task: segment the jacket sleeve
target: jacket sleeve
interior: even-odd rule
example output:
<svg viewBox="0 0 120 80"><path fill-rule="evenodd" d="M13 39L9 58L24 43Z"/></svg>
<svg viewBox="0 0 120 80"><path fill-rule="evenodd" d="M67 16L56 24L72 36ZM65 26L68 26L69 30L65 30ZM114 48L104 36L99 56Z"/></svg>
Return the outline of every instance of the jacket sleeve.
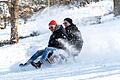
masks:
<svg viewBox="0 0 120 80"><path fill-rule="evenodd" d="M63 35L61 35L63 39L68 40L69 38L67 34L66 33L65 29L63 27L62 34Z"/></svg>
<svg viewBox="0 0 120 80"><path fill-rule="evenodd" d="M62 40L67 42L68 41L68 37L64 29L61 31L60 39L62 39ZM66 49L66 48L63 42L62 42L58 40L59 44L59 45L61 48L62 49Z"/></svg>
<svg viewBox="0 0 120 80"><path fill-rule="evenodd" d="M71 29L70 29L69 33L69 37L72 39L69 39L69 41L71 44L75 44L77 42L83 43L83 38L82 40L81 32L77 29L79 28L75 27Z"/></svg>

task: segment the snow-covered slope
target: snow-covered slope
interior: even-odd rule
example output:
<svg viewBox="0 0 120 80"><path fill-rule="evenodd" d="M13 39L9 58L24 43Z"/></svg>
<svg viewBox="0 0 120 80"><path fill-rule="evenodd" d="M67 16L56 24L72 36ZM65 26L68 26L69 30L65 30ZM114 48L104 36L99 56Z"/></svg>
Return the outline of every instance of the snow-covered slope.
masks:
<svg viewBox="0 0 120 80"><path fill-rule="evenodd" d="M37 30L45 34L41 34L40 36L19 40L21 41L17 44L13 45L7 45L3 47L0 47L0 80L119 80L120 78L120 29L119 24L120 26L120 19L114 18L113 15L109 15L105 17L102 18L103 22L101 24L91 25L86 25L86 26L81 24L81 17L88 17L92 15L90 14L92 13L86 12L95 8L97 9L96 6L102 6L103 13L99 15L101 16L105 13L111 9L111 7L108 8L108 4L113 4L109 1L103 1L99 3L94 3L85 8L76 9L78 8L71 9L67 9L62 7L59 9L51 9L49 16L47 12L46 14L46 10L37 17L35 21L31 22L28 22L26 25L31 27L22 28L19 32L23 35L27 35L32 31ZM24 62L30 58L35 52L36 50L45 48L47 45L48 40L51 33L48 29L47 25L48 25L49 20L53 19L57 19L58 23L62 23L62 22L65 17L71 17L77 25L81 32L84 40L84 45L81 53L76 60L76 62L65 63L61 64L45 65L40 69L37 70L30 66L21 69L17 66L20 62ZM2 36L6 34L5 32ZM93 15L91 16L95 16L97 15ZM21 31L23 30L24 32Z"/></svg>
<svg viewBox="0 0 120 80"><path fill-rule="evenodd" d="M112 2L108 0L109 1L103 1L96 3L90 3L92 4L85 6L87 7L79 8L74 7L69 9L68 7L60 6L58 10L58 6L54 6L48 9L47 7L43 12L39 12L36 16L36 14L29 20L28 20L27 24L21 24L23 23L21 19L19 22L20 22L18 29L20 31L18 31L20 36L24 36L28 35L34 31L37 31L41 33L39 34L45 33L49 31L48 28L48 24L50 20L55 19L58 23L59 24L63 23L63 19L67 17L68 17L72 18L74 23L80 26L87 25L88 25L93 22L91 19L92 18L94 18L96 16L105 16L103 15L111 12L112 12L113 4ZM9 39L10 33L10 27L8 26L6 30L0 30L0 40L4 40ZM111 16L107 18L106 18L102 18L102 22L106 21L107 20L105 19L110 20L108 19L112 17Z"/></svg>

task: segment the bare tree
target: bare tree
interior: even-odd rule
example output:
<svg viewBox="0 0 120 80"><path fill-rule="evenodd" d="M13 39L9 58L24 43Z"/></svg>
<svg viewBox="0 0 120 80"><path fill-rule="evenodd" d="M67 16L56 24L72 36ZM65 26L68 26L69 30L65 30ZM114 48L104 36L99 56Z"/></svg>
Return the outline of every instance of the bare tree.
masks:
<svg viewBox="0 0 120 80"><path fill-rule="evenodd" d="M0 2L5 3L9 6L8 7L10 15L11 31L11 35L10 40L11 43L17 43L19 41L17 27L18 29L18 23L17 25L18 20L17 22L18 18L19 8L18 6L19 0L4 0L6 1L2 0L4 1L1 0Z"/></svg>
<svg viewBox="0 0 120 80"><path fill-rule="evenodd" d="M8 6L9 8L9 12L11 16L10 18L11 26L11 39L10 37L11 42L16 43L19 41L18 34L18 30L17 32L18 26L17 22L19 21L17 21L18 19L19 7L18 6L19 0L11 0L11 4L10 2Z"/></svg>
<svg viewBox="0 0 120 80"><path fill-rule="evenodd" d="M114 14L115 16L119 16L120 14L120 0L113 0L114 2Z"/></svg>

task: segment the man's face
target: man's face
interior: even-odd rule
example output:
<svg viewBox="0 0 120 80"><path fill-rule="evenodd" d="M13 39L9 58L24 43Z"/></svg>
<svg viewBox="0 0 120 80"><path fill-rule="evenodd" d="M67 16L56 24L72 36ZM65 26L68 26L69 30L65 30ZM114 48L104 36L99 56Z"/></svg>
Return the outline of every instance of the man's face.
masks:
<svg viewBox="0 0 120 80"><path fill-rule="evenodd" d="M70 25L70 23L69 22L65 20L64 23L63 23L65 27L71 26Z"/></svg>
<svg viewBox="0 0 120 80"><path fill-rule="evenodd" d="M53 33L55 30L56 25L49 25L49 28Z"/></svg>

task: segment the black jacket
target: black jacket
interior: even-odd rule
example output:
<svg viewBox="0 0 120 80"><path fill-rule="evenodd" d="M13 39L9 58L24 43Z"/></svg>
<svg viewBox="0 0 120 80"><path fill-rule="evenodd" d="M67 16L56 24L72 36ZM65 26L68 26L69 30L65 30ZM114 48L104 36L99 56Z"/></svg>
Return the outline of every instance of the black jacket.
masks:
<svg viewBox="0 0 120 80"><path fill-rule="evenodd" d="M48 45L48 47L52 47L60 49L65 49L64 45L60 42L59 43L58 39L66 39L67 41L67 36L65 30L62 25L58 25L60 26L57 26L55 30L50 37Z"/></svg>
<svg viewBox="0 0 120 80"><path fill-rule="evenodd" d="M75 45L74 46L77 50L81 50L81 49L83 45L83 40L81 34L81 33L76 26L76 25L73 24L65 28L67 36L68 36L68 40L71 45Z"/></svg>

